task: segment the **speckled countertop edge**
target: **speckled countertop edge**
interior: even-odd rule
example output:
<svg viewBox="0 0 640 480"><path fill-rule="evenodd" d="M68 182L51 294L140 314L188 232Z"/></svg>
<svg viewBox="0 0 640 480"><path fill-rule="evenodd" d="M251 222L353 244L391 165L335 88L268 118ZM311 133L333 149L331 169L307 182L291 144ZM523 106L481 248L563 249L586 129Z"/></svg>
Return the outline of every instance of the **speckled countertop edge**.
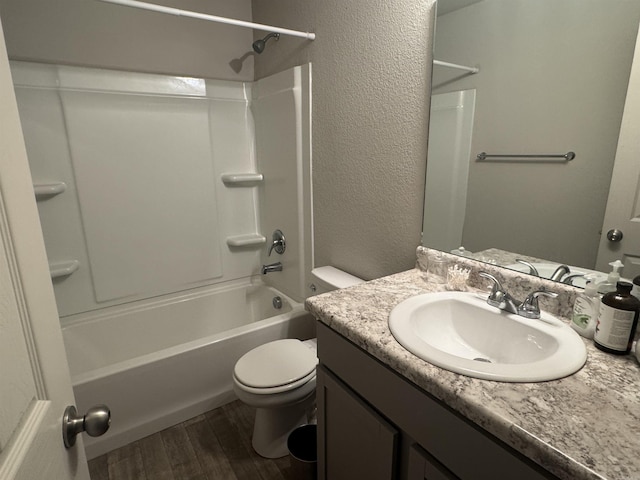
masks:
<svg viewBox="0 0 640 480"><path fill-rule="evenodd" d="M394 306L411 296L444 289L442 285L427 282L422 268L412 270L376 280L357 286L309 298L306 303L307 309L318 319L372 355L410 381L439 399L464 416L560 478L569 480L596 479L621 480L640 479L640 366L632 356L613 356L597 350L591 341L585 340L588 356L586 365L574 375L555 381L535 383L504 383L475 379L444 370L420 359L407 351L394 339L388 328L388 315ZM575 288L555 284L506 270L458 257L448 259L472 270L470 285L480 269L498 275L510 292L529 291L540 284L550 285L560 296L554 306L542 308L559 316L567 316L576 294ZM418 248L418 265L424 267L429 250Z"/></svg>

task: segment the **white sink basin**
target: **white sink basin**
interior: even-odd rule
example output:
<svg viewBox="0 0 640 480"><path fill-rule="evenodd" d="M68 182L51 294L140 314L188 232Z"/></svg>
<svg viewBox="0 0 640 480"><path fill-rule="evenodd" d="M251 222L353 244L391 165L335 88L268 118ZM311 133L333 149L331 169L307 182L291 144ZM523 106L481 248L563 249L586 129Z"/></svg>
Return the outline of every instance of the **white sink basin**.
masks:
<svg viewBox="0 0 640 480"><path fill-rule="evenodd" d="M508 314L488 305L485 297L477 294L458 292L441 292L414 296L397 305L392 311L389 318L389 327L396 340L410 352L428 362L450 371L477 378L507 382L535 382L557 379L574 373L582 367L586 360L586 350L583 340L564 322L543 312L540 319L528 319L515 314Z"/></svg>

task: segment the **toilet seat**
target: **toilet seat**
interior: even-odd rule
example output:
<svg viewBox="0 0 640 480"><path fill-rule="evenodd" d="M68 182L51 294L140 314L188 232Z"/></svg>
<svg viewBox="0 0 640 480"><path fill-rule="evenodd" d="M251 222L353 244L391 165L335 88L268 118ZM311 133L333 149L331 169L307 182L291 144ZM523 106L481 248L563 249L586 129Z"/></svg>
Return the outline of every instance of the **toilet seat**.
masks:
<svg viewBox="0 0 640 480"><path fill-rule="evenodd" d="M300 387L315 377L315 370L318 360L314 352L299 340L295 339L284 339L267 343L252 350L241 357L236 364L234 370L234 378L239 387L248 392L258 394L271 394L285 392Z"/></svg>

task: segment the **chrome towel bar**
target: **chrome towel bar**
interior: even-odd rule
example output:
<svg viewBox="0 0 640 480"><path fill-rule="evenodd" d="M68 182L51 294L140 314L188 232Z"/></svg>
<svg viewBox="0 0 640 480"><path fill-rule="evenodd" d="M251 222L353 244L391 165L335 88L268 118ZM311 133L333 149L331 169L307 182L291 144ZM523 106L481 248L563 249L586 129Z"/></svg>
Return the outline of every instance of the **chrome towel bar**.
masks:
<svg viewBox="0 0 640 480"><path fill-rule="evenodd" d="M486 160L490 158L513 159L523 158L528 159L563 159L566 161L570 161L574 159L576 155L574 151L570 151L565 154L532 154L534 155L518 154L507 155L501 154L488 154L484 152L479 153L476 158L477 161L481 161Z"/></svg>

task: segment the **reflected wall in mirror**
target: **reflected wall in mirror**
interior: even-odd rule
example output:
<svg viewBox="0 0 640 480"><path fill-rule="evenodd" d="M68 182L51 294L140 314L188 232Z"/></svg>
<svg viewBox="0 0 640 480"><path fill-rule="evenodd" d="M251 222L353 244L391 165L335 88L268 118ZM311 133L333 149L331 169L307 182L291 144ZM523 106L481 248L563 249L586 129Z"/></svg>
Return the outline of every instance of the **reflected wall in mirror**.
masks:
<svg viewBox="0 0 640 480"><path fill-rule="evenodd" d="M430 130L423 245L449 252L463 245L469 252L481 252L494 249L589 269L595 268L598 249L640 16L640 2L629 0L596 1L572 0L491 0L473 1L439 0L434 59L480 68L476 74L434 65L432 88L432 120ZM458 127L464 123L456 112L464 108L455 105L446 113L434 111L444 93L472 91L476 101L469 108L473 122L466 137L464 133L448 134L456 142L461 138L467 139L450 147L463 157L462 163L452 161L452 155L433 148L442 137L442 117ZM563 154L570 151L576 152L575 160L526 160L480 161L475 158L481 152L496 154ZM434 177L447 193L450 198L433 189ZM450 174L442 176L442 170L447 168Z"/></svg>

